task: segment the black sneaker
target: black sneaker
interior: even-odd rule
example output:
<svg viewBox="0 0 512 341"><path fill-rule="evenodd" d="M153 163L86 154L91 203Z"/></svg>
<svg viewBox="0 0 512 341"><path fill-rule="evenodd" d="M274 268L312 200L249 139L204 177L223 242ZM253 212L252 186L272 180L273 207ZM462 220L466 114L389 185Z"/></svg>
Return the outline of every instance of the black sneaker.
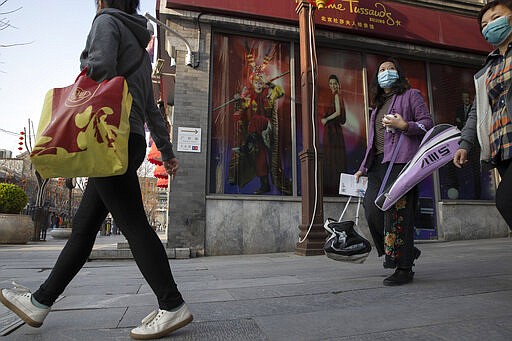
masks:
<svg viewBox="0 0 512 341"><path fill-rule="evenodd" d="M414 273L411 269L399 269L398 267L392 275L388 277L383 280L383 284L386 286L397 286L409 283L413 281Z"/></svg>

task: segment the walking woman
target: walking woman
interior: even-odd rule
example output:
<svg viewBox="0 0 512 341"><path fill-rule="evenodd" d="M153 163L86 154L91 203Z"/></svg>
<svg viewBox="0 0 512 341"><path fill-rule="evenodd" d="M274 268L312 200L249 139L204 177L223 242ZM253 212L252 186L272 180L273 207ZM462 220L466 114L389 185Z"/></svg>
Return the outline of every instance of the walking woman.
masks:
<svg viewBox="0 0 512 341"><path fill-rule="evenodd" d="M338 186L340 177L340 173L346 172L346 151L343 133L343 125L346 121L346 113L344 103L340 93L340 84L337 75L329 75L328 83L332 96L331 106L325 114L321 121L324 126L323 140L324 162L324 193L328 195L336 195L339 193Z"/></svg>
<svg viewBox="0 0 512 341"><path fill-rule="evenodd" d="M355 174L357 181L361 175L368 175L368 185L364 200L365 214L374 243L379 257L385 255L384 268L396 268L395 272L384 280L383 285L402 285L412 281L414 274L412 270L413 262L420 256L420 250L414 247L414 216L417 199L417 188L413 189L401 198L392 208L385 212L381 211L374 202L378 195L383 183L392 183L406 164L414 156L424 135L433 125L433 121L420 92L416 89L412 89L397 61L392 57L381 62L370 86L370 95L372 110L370 118L368 143L365 156L359 169ZM396 149L397 153L389 176L386 182L385 175Z"/></svg>
<svg viewBox="0 0 512 341"><path fill-rule="evenodd" d="M480 161L492 168L497 168L501 178L500 182L496 191L496 207L508 225L510 230L512 230L512 125L512 93L510 89L512 82L512 27L511 23L512 9L512 0L495 0L484 6L479 13L478 21L485 39L494 46L495 50L490 53L484 67L474 75L476 90L475 99L462 132L458 150L455 154L453 162L459 168L468 163L469 152L476 147L481 146Z"/></svg>
<svg viewBox="0 0 512 341"><path fill-rule="evenodd" d="M72 233L48 278L32 295L28 289L16 283L14 289L1 289L0 301L32 327L40 327L55 301L87 261L102 223L110 212L129 244L137 265L156 296L160 308L147 316L139 326L131 331L130 336L135 339L145 339L162 337L192 321L192 317L174 281L166 254L161 241L149 224L144 211L137 174L137 170L145 158L146 146L144 128L144 122L149 126L153 139L161 153L166 171L173 176L180 165L174 155L165 123L154 101L151 78L151 64L145 48L150 40L146 19L136 13L139 6L139 0L98 0L96 14L80 59L82 69L87 68L88 75L97 82L129 73L127 80L133 99L130 117L129 162L128 170L124 175L100 178L89 178L82 200L73 221ZM140 67L130 72L138 62Z"/></svg>

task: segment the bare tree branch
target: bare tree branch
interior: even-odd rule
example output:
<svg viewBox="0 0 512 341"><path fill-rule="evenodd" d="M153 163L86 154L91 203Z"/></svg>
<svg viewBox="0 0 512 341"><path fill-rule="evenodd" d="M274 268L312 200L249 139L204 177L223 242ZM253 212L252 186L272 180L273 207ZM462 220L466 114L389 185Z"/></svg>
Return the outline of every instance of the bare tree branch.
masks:
<svg viewBox="0 0 512 341"><path fill-rule="evenodd" d="M20 7L18 8L10 11L4 12L0 12L0 15L4 15L11 14L18 11L22 9L22 7ZM0 5L1 7L6 1L7 3L7 0L5 1L1 4Z"/></svg>
<svg viewBox="0 0 512 341"><path fill-rule="evenodd" d="M35 41L30 41L32 42L21 43L5 44L0 44L0 48L7 48L17 46L29 45L33 43Z"/></svg>
<svg viewBox="0 0 512 341"><path fill-rule="evenodd" d="M22 6L12 10L7 10L0 12L0 32L9 29L13 29L18 30L17 27L12 25L10 21L6 16L14 13L21 10ZM33 43L33 41L29 42L10 43L2 42L0 45L0 49L7 48L29 45ZM7 4L8 0L0 0L0 7L1 7ZM0 74L5 74L5 71L0 69Z"/></svg>

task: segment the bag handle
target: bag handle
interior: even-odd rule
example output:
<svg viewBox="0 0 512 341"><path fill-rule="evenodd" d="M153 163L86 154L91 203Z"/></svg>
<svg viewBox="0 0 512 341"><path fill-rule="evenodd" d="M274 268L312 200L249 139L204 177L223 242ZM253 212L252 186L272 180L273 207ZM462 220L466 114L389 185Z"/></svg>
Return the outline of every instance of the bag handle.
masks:
<svg viewBox="0 0 512 341"><path fill-rule="evenodd" d="M399 140L395 148L385 175L378 193L377 197L379 197L382 193L383 192L390 174L395 161L401 144L403 139L403 133L401 133L400 136Z"/></svg>
<svg viewBox="0 0 512 341"><path fill-rule="evenodd" d="M403 133L401 133L400 136L399 140L394 150L387 170L384 178L381 184L377 197L381 195L385 188L388 179L395 161L401 144L403 139ZM394 107L397 97L396 93L393 97L389 112L393 112L394 111Z"/></svg>
<svg viewBox="0 0 512 341"><path fill-rule="evenodd" d="M142 55L137 63L133 65L123 77L126 79L127 78L133 74L142 64L143 63L146 52L146 50L144 49L142 49ZM81 76L87 75L87 67L85 67L80 73L75 80L75 84Z"/></svg>
<svg viewBox="0 0 512 341"><path fill-rule="evenodd" d="M361 205L361 196L358 196L358 201L356 210L355 221L355 225L357 226L358 224L360 207ZM348 196L350 197L348 198L344 208L338 220L338 222L341 222L346 211L349 205L352 198L352 196Z"/></svg>

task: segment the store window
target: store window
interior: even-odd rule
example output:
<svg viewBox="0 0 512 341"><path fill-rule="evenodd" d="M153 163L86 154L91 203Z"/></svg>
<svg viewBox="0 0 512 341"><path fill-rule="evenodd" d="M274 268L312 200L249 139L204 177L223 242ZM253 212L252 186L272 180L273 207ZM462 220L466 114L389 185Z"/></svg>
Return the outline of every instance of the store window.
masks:
<svg viewBox="0 0 512 341"><path fill-rule="evenodd" d="M317 88L315 95L317 106L314 122L316 135L317 149L323 156L323 193L325 197L339 196L339 181L341 173L354 174L358 169L362 160L366 146L366 121L361 54L357 52L338 50L327 48L317 48L318 73L317 78ZM297 137L296 143L298 154L302 149L303 128L302 123L301 88L300 77L296 77L296 111L297 115L296 124ZM298 193L300 196L301 183L300 162L297 156L298 182ZM296 75L300 75L300 66L296 64ZM299 55L297 51L295 58L299 61Z"/></svg>
<svg viewBox="0 0 512 341"><path fill-rule="evenodd" d="M210 192L228 194L281 195L292 195L291 171L292 163L290 124L290 47L288 43L226 34L214 34L213 42L211 106L212 107L211 124Z"/></svg>
<svg viewBox="0 0 512 341"><path fill-rule="evenodd" d="M320 149L323 153L323 187L325 196L337 196L339 192L339 181L341 173L354 174L358 169L363 158L366 145L366 122L362 66L362 58L360 53L323 48L317 49L318 61L318 106L316 122L319 139Z"/></svg>
<svg viewBox="0 0 512 341"><path fill-rule="evenodd" d="M430 68L431 72L434 111L436 124L441 123L449 123L462 129L465 123L474 98L474 90L473 75L478 69L465 68L447 65L431 64ZM479 145L476 145L469 154L469 162L460 170L450 163L440 169L439 172L441 199L446 200L493 200L495 193L494 177L492 172L482 172L479 159L480 155Z"/></svg>

